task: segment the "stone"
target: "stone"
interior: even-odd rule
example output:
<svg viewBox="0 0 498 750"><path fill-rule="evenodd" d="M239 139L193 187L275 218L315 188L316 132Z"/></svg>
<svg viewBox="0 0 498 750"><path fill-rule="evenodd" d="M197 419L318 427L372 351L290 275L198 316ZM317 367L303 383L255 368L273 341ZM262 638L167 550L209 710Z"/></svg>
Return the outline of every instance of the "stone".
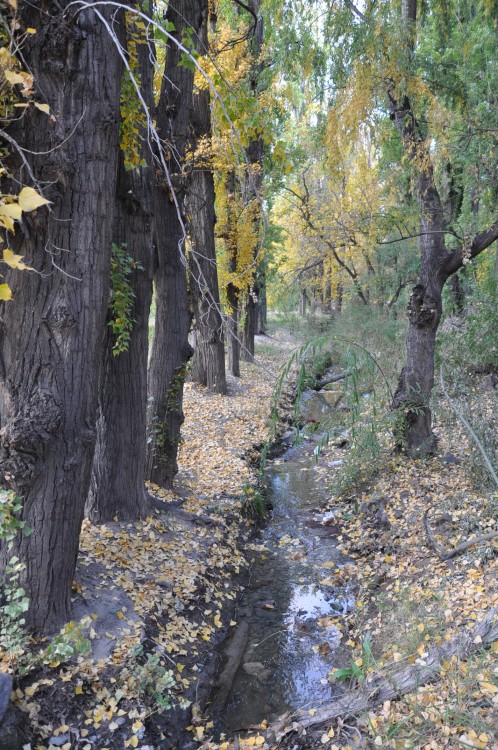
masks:
<svg viewBox="0 0 498 750"><path fill-rule="evenodd" d="M0 722L1 722L7 710L9 703L12 690L13 683L12 676L8 674L4 673L0 673Z"/></svg>
<svg viewBox="0 0 498 750"><path fill-rule="evenodd" d="M251 676L258 677L261 673L265 671L263 663L259 662L246 662L243 666L244 671Z"/></svg>
<svg viewBox="0 0 498 750"><path fill-rule="evenodd" d="M10 704L3 718L0 722L0 750L23 750L24 746L29 743L29 721L28 716L15 706Z"/></svg>
<svg viewBox="0 0 498 750"><path fill-rule="evenodd" d="M56 747L60 747L69 741L70 737L68 733L64 733L56 736L52 736L49 740L49 744L54 746Z"/></svg>
<svg viewBox="0 0 498 750"><path fill-rule="evenodd" d="M460 459L450 453L446 453L443 457L442 459L443 463L448 464L455 464L457 465L461 463Z"/></svg>

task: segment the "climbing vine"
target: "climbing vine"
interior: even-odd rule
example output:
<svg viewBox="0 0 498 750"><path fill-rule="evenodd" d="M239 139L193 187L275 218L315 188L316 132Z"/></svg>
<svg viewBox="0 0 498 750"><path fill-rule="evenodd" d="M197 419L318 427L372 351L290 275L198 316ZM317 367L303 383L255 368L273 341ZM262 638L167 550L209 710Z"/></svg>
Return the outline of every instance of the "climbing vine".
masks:
<svg viewBox="0 0 498 750"><path fill-rule="evenodd" d="M130 278L134 270L143 270L142 266L127 253L124 246L113 245L111 260L111 296L109 304L110 317L109 325L116 337L112 352L115 356L127 351L130 341L131 334L135 321L132 315L134 303L136 296Z"/></svg>

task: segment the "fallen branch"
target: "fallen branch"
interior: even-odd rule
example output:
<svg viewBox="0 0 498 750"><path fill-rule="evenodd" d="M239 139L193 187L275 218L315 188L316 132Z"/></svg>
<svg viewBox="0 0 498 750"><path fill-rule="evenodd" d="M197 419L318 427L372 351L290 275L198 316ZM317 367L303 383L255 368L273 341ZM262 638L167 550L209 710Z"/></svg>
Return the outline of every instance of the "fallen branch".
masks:
<svg viewBox="0 0 498 750"><path fill-rule="evenodd" d="M463 659L484 648L488 647L498 639L498 607L494 607L483 620L467 633L457 636L447 643L430 649L424 660L418 659L419 663L400 668L386 676L375 674L368 676L359 688L332 702L317 709L312 717L306 708L291 714L286 714L268 727L266 734L268 739L274 738L278 741L284 736L292 732L320 726L338 718L351 717L370 710L387 700L393 700L405 694L413 692L423 685L436 681L439 677L442 664L453 656Z"/></svg>
<svg viewBox="0 0 498 750"><path fill-rule="evenodd" d="M429 543L429 544L443 562L455 557L473 545L490 540L494 538L498 537L498 531L488 533L472 538L467 541L462 543L453 549L448 551L443 548L435 539L430 528L428 517L428 511L426 510L423 517L424 526Z"/></svg>
<svg viewBox="0 0 498 750"><path fill-rule="evenodd" d="M317 381L313 387L313 390L317 391L322 389L326 385L337 382L344 379L348 377L352 374L352 371L348 369L339 374L330 376L330 377L320 381Z"/></svg>

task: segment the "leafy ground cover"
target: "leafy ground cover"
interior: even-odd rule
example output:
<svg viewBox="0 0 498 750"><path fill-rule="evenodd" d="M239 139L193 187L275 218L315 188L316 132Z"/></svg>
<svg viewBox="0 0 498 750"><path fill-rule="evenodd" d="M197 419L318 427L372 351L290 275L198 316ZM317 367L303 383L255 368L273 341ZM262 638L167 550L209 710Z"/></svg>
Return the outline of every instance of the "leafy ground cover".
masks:
<svg viewBox="0 0 498 750"><path fill-rule="evenodd" d="M183 438L180 455L180 476L171 492L150 485L154 506L149 517L138 523L122 523L118 520L100 527L84 523L78 567L74 583L74 616L76 621L61 638L60 648L35 658L42 645L26 641L15 659L3 655L2 668L10 669L16 676L14 700L25 720L26 746L38 750L58 747L94 750L175 746L185 747L189 738L200 740L209 729L200 715L198 702L209 688L217 664L212 651L229 624L242 577L250 556L250 537L255 523L241 514L245 491L256 484L256 471L251 466L255 446L267 439L269 414L278 359L286 356L287 344L274 341L263 352L258 365L244 365L241 380L231 379L228 397L213 395L193 383L186 384ZM190 725L188 734L178 741L178 727Z"/></svg>
<svg viewBox="0 0 498 750"><path fill-rule="evenodd" d="M217 667L213 649L234 622L234 606L251 554L253 522L241 516L241 507L257 477L251 462L258 458L256 447L265 439L277 366L289 357L288 335L262 341L259 358L263 366L245 365L241 381L232 380L228 397L212 395L199 386L187 384L180 477L173 492L150 487L155 503L149 517L139 524L114 522L98 528L85 523L74 591L74 612L77 622L48 648L26 642L15 659L2 664L16 673L15 702L29 720L30 732L25 745L33 750L79 750L170 747L230 750L244 747L347 750L378 747L435 749L442 748L498 748L498 641L482 650L477 635L470 658L458 653L442 662L437 682L422 685L397 699L383 701L362 714L313 726L319 707L306 709L311 725L305 730L289 716L278 736L264 723L241 738L215 738L212 718L201 710ZM357 475L369 478L362 489L339 496L336 468L329 465L334 449L324 446L316 469L331 494L323 510L334 512L330 530L353 565L328 567L326 585L349 583L355 590L356 608L345 616L324 618L324 638L340 629L347 667L331 673L328 679L354 691L373 675L392 682L401 666L423 666L431 650L469 632L498 606L498 561L497 512L498 496L483 477L467 433L446 406L439 413L440 449L436 458L411 462L384 452L373 472L358 470ZM488 434L496 434L497 394L483 375L473 377L465 392L470 412L486 416ZM462 542L483 536L488 538L443 561L435 549L450 551ZM347 421L352 412L345 408L341 417ZM341 403L347 403L347 383ZM22 676L27 661L31 671Z"/></svg>

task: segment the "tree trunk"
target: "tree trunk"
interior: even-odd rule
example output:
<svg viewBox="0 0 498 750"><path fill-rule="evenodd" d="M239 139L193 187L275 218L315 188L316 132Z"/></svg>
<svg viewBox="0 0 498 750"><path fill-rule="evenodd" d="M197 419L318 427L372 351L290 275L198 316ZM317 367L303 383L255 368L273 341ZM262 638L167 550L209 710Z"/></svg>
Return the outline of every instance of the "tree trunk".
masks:
<svg viewBox="0 0 498 750"><path fill-rule="evenodd" d="M263 259L258 270L258 283L257 306L257 332L263 336L267 333L267 298L266 275L266 264L265 259Z"/></svg>
<svg viewBox="0 0 498 750"><path fill-rule="evenodd" d="M430 146L424 136L407 95L398 95L389 79L386 83L391 117L401 137L406 155L411 163L421 217L420 232L420 271L418 283L414 288L408 306L409 328L407 338L407 362L401 373L393 401L393 408L401 410L404 418L399 445L412 454L433 453L438 442L432 431L432 421L429 403L434 381L434 359L436 335L442 312L442 290L447 279L490 245L498 236L498 220L457 251L449 252L445 244L445 223L444 208L435 182L430 153ZM406 46L409 56L413 51L415 40L416 4L415 0L403 0L403 21L406 26Z"/></svg>
<svg viewBox="0 0 498 750"><path fill-rule="evenodd" d="M154 175L151 164L151 155L147 143L147 132L142 132L143 140L139 155L147 164L126 170L122 151L119 165L113 238L115 245L122 247L138 266L132 270L129 281L136 297L131 314L133 325L126 351L114 354L116 338L108 322L106 327L104 359L99 394L99 410L97 422L97 437L90 490L85 512L94 523L102 523L117 518L121 520L138 518L145 515L147 510L145 480L148 337L148 328L152 289L153 236L153 193ZM142 94L150 110L153 104L151 51L146 40L138 48Z"/></svg>
<svg viewBox="0 0 498 750"><path fill-rule="evenodd" d="M187 339L192 317L188 303L185 249L185 224L184 205L186 180L183 171L189 123L192 117L193 70L177 64L181 61L181 54L175 43L169 42L157 113L157 130L168 149L166 155L170 165L169 174L174 193L171 192L167 175L160 175L156 192L156 262L154 278L156 293L156 319L149 372L149 395L147 475L151 481L168 488L178 470L177 459L181 425L184 419L182 407L184 383L188 372L188 363L193 351ZM176 0L168 5L165 22L174 24L174 36L180 40L193 31L195 36L201 28L205 7L205 0Z"/></svg>
<svg viewBox="0 0 498 750"><path fill-rule="evenodd" d="M240 290L233 282L227 284L226 292L229 311L226 324L228 351L228 365L230 373L235 377L240 377L240 343L239 322ZM235 172L231 169L226 178L227 206L227 223L225 241L229 273L234 274L237 269L237 217L234 212L236 181Z"/></svg>
<svg viewBox="0 0 498 750"><path fill-rule="evenodd" d="M235 377L240 377L240 339L238 327L239 327L239 291L233 284L229 284L227 288L227 299L230 310L227 319L228 362L229 371Z"/></svg>
<svg viewBox="0 0 498 750"><path fill-rule="evenodd" d="M421 265L418 282L412 292L408 306L407 361L400 375L397 389L394 395L393 407L402 410L405 419L400 444L412 454L433 454L438 442L432 431L432 418L429 403L434 381L434 362L436 335L442 312L442 291L446 278L442 272L448 255L444 238L444 213L439 194L435 185L431 166L417 176L418 186L417 194L421 210L421 230L420 245Z"/></svg>
<svg viewBox="0 0 498 750"><path fill-rule="evenodd" d="M25 37L22 54L44 101L50 105L51 117L31 106L9 129L9 134L26 150L35 176L48 187L45 191L53 206L26 215L11 244L38 273L8 271L15 298L3 306L0 339L0 420L0 468L3 485L23 498L22 519L34 530L30 536L17 536L11 552L2 549L3 563L14 553L25 566L20 579L30 599L27 625L37 631L52 631L69 619L72 585L85 500L88 492L95 439L97 396L107 303L114 199L116 185L121 65L119 55L95 10L67 11L68 2L47 2L42 10L24 0L17 5L21 29L35 27L38 33ZM115 8L98 10L110 23L123 21ZM25 184L26 172L19 162L11 166L14 175Z"/></svg>
<svg viewBox="0 0 498 750"><path fill-rule="evenodd" d="M258 311L256 298L256 289L255 287L248 292L245 305L245 311L244 328L242 334L242 338L241 355L243 360L247 362L254 362L254 350L255 336L257 332L257 317Z"/></svg>
<svg viewBox="0 0 498 750"><path fill-rule="evenodd" d="M299 306L299 314L302 318L306 316L308 298L306 289L302 289L300 293Z"/></svg>
<svg viewBox="0 0 498 750"><path fill-rule="evenodd" d="M190 295L194 317L194 353L191 372L191 379L204 385L214 392L226 394L225 353L215 245L215 212L214 207L215 193L212 169L206 162L206 156L201 155L199 164L195 165L189 181L186 201L191 248L189 255L189 273ZM205 88L194 92L193 107L191 150L195 153L201 144L204 149L211 142L211 117L209 89ZM208 51L207 8L199 36L198 50L202 55Z"/></svg>

